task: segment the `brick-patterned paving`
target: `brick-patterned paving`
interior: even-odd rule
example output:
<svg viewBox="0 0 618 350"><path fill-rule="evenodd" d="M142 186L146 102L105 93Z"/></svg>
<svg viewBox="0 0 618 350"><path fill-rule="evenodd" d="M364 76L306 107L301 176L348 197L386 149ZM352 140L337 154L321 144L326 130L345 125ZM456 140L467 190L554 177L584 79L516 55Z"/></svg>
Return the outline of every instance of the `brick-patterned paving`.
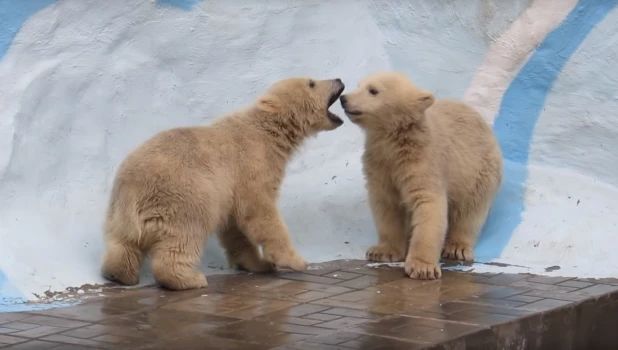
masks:
<svg viewBox="0 0 618 350"><path fill-rule="evenodd" d="M618 280L606 279L602 281L525 275L499 274L495 275L445 271L442 279L437 281L417 281L406 278L401 268L368 268L363 261L339 261L312 266L304 273L281 273L274 275L241 274L209 277L210 286L206 289L181 292L172 292L153 287L140 289L110 289L103 298L87 300L79 306L37 312L0 314L0 349L67 349L317 349L420 349L487 330L499 324L505 324L527 316L618 291Z"/></svg>

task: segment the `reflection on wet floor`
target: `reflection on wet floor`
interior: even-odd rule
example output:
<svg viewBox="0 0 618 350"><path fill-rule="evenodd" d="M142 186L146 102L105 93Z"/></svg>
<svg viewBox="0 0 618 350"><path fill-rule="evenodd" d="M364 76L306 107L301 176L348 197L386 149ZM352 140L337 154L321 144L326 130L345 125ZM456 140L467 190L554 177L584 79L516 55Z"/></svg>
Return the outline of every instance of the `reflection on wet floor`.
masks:
<svg viewBox="0 0 618 350"><path fill-rule="evenodd" d="M365 261L338 261L311 266L305 273L284 273L265 275L247 274L210 276L208 289L179 292L172 292L153 287L133 290L109 289L102 298L87 300L83 305L28 313L0 313L0 348L17 349L319 349L394 349L451 348L446 345L432 346L457 341L468 348L495 349L481 345L499 341L496 325L510 324L525 317L617 291L618 280L595 281L569 278L543 277L529 275L485 274L445 271L442 279L437 281L419 281L408 279L401 268L371 268L364 266Z"/></svg>

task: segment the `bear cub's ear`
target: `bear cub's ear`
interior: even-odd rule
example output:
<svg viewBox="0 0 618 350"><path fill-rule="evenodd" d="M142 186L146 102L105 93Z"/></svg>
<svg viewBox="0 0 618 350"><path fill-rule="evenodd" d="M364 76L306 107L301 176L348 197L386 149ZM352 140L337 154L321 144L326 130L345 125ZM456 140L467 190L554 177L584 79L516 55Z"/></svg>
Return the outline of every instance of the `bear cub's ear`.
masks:
<svg viewBox="0 0 618 350"><path fill-rule="evenodd" d="M422 109L423 111L430 107L435 102L435 98L433 94L431 92L427 91L419 91L417 102L418 107Z"/></svg>
<svg viewBox="0 0 618 350"><path fill-rule="evenodd" d="M282 107L281 101L278 97L273 95L269 94L262 96L257 100L256 105L259 110L269 113L275 114L280 112Z"/></svg>

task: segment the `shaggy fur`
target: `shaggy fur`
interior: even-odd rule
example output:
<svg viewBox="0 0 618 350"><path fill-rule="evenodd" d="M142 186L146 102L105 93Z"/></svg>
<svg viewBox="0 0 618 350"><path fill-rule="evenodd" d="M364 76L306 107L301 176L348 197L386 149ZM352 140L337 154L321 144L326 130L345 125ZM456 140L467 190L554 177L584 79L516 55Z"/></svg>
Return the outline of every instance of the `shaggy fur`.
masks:
<svg viewBox="0 0 618 350"><path fill-rule="evenodd" d="M176 128L159 133L132 152L120 165L113 187L105 225L106 250L102 267L102 275L106 278L124 285L136 285L139 281L139 271L145 255L151 253L153 276L159 284L173 290L184 290L208 286L206 278L196 267L200 261L204 245L210 234L217 231L221 244L225 248L230 264L252 272L271 272L276 266L300 271L305 269L306 263L293 247L285 224L277 208L277 199L287 163L304 139L321 131L333 130L344 122L328 110L345 89L341 80L314 80L306 78L292 78L275 83L253 106L220 119L209 126ZM260 253L258 246L262 246L264 257Z"/></svg>
<svg viewBox="0 0 618 350"><path fill-rule="evenodd" d="M405 270L410 277L418 279L437 279L441 277L439 265L440 257L470 261L474 259L473 250L494 198L502 182L502 154L492 130L476 111L464 103L451 100L435 100L433 94L417 87L404 75L392 72L380 72L365 78L356 90L339 98L343 107L351 121L364 129L366 137L363 165L370 204L379 235L379 243L367 250L367 258L373 261L388 262L405 261Z"/></svg>

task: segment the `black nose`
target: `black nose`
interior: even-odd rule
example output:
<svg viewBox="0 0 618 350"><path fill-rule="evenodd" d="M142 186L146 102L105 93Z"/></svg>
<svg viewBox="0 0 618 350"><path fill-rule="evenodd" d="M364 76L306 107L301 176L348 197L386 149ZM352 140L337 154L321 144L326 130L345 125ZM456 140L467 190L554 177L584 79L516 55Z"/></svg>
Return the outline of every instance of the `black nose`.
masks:
<svg viewBox="0 0 618 350"><path fill-rule="evenodd" d="M347 97L345 95L341 95L340 98L341 104L344 108L347 102Z"/></svg>
<svg viewBox="0 0 618 350"><path fill-rule="evenodd" d="M340 78L336 78L335 81L338 83L343 83L341 79Z"/></svg>

